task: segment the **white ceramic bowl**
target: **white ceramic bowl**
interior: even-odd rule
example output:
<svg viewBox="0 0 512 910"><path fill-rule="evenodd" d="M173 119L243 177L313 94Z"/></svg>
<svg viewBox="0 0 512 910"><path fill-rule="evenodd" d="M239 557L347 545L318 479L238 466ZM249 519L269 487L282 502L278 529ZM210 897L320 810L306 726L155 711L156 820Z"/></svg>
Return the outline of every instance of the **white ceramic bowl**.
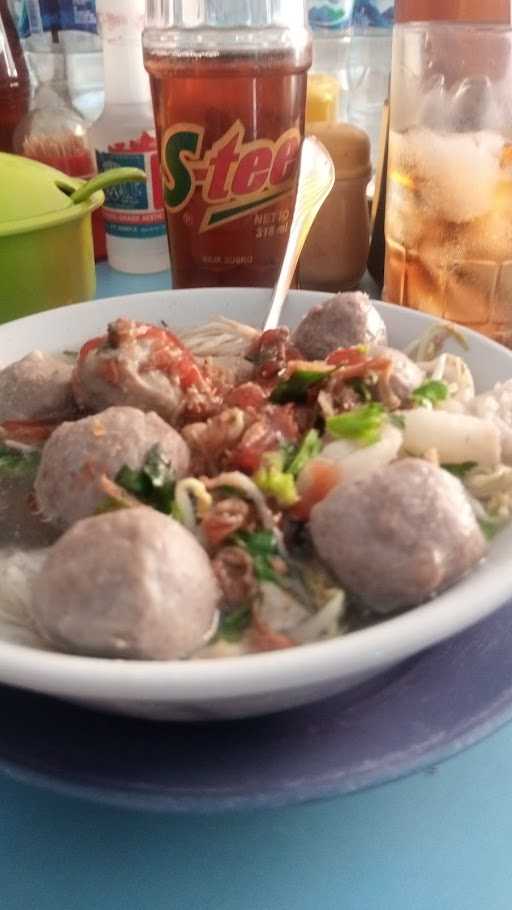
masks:
<svg viewBox="0 0 512 910"><path fill-rule="evenodd" d="M288 650L234 658L191 662L136 662L80 657L39 650L4 640L0 641L0 682L45 693L117 713L159 719L204 720L241 717L275 711L307 703L347 690L479 621L504 604L512 592L511 553L512 531L509 527L493 542L489 558L465 580L428 604L364 630L333 640ZM49 350L76 349L86 338L102 333L108 321L121 315L149 321L165 320L171 327L198 324L220 313L256 325L261 324L270 293L262 290L217 289L151 293L78 305L32 316L0 327L0 363L9 363L36 348ZM481 391L512 375L512 353L477 334L467 332L470 348L467 357ZM422 332L431 321L428 316L379 303L393 346L403 347ZM327 298L325 294L293 291L290 295L282 321L293 326L314 303Z"/></svg>

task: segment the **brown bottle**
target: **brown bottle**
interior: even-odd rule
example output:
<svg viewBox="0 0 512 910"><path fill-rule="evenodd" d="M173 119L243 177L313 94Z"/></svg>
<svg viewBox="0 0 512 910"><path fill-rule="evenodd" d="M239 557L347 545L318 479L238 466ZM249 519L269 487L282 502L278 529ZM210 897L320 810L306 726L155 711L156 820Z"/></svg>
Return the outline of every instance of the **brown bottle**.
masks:
<svg viewBox="0 0 512 910"><path fill-rule="evenodd" d="M449 21L510 23L511 13L510 0L395 0L395 22L444 20Z"/></svg>
<svg viewBox="0 0 512 910"><path fill-rule="evenodd" d="M0 151L7 152L13 152L12 140L15 128L28 111L30 103L30 79L22 48L13 19L10 13L7 0L0 0Z"/></svg>

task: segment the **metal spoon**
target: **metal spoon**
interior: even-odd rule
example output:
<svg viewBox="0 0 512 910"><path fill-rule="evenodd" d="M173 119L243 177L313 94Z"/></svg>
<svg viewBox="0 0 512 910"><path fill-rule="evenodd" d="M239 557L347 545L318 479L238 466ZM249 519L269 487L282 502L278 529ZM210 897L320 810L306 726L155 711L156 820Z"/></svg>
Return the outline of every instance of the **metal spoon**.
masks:
<svg viewBox="0 0 512 910"><path fill-rule="evenodd" d="M332 188L335 178L335 171L333 161L324 146L315 137L306 137L303 142L299 162L299 175L295 208L282 267L273 293L271 305L263 327L264 331L278 327L283 305L286 299L298 261L309 232L322 205Z"/></svg>

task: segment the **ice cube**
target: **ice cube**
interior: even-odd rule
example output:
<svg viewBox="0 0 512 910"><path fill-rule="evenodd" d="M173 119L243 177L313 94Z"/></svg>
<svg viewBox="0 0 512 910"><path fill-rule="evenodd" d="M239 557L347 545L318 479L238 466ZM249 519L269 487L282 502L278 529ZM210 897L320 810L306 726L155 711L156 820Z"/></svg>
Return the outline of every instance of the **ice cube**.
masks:
<svg viewBox="0 0 512 910"><path fill-rule="evenodd" d="M446 101L446 107L450 128L456 132L473 132L485 130L498 130L503 122L502 117L494 96L494 88L488 76L483 75L465 78L452 89Z"/></svg>
<svg viewBox="0 0 512 910"><path fill-rule="evenodd" d="M402 137L397 149L399 160L406 171L412 175L423 204L444 221L461 224L483 216L492 209L496 188L502 175L500 168L500 159L504 143L502 136L490 131L442 134L423 129L414 130Z"/></svg>
<svg viewBox="0 0 512 910"><path fill-rule="evenodd" d="M464 226L460 229L461 245L463 251L460 258L483 260L499 263L512 259L512 207L507 211L499 208Z"/></svg>
<svg viewBox="0 0 512 910"><path fill-rule="evenodd" d="M453 321L476 326L489 322L492 302L495 296L499 272L499 268L495 263L472 261L454 262L448 272L446 290L445 318Z"/></svg>

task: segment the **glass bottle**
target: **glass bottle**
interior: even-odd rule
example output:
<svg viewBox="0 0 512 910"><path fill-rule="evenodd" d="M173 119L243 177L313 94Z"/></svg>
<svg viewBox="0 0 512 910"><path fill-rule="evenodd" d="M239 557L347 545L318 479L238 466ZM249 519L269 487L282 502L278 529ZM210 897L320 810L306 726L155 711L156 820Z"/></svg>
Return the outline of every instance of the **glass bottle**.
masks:
<svg viewBox="0 0 512 910"><path fill-rule="evenodd" d="M250 286L271 287L276 282L288 238L295 196L297 166L304 129L307 75L311 62L311 37L306 27L306 0L208 0L184 5L180 0L147 0L146 26L143 39L145 65L150 75L157 132L164 180L164 196L174 285L178 287L224 286Z"/></svg>
<svg viewBox="0 0 512 910"><path fill-rule="evenodd" d="M33 39L29 39L29 60L37 79L38 85L31 110L18 125L14 137L14 150L18 153L56 168L73 177L88 178L95 172L94 159L87 140L87 123L73 107L67 84L66 61L59 42L52 43L49 34L40 38L49 40L45 43L32 44Z"/></svg>
<svg viewBox="0 0 512 910"><path fill-rule="evenodd" d="M19 122L29 110L31 92L29 74L23 51L9 7L7 0L0 0L0 151L7 152L13 152L13 134Z"/></svg>

